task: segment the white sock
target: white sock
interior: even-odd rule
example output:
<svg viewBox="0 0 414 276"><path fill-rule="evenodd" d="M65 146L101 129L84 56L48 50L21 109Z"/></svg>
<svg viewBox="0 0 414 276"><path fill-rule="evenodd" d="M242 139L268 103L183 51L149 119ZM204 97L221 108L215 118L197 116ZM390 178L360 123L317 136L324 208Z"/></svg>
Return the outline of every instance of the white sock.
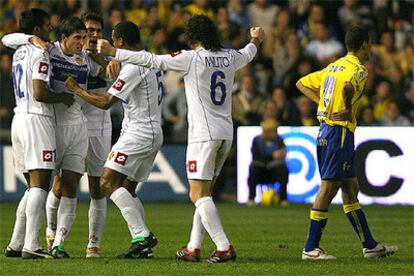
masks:
<svg viewBox="0 0 414 276"><path fill-rule="evenodd" d="M9 243L8 247L16 251L21 251L23 247L25 238L26 222L26 212L25 212L27 201L29 195L29 191L27 189L20 201L16 211L16 218L14 227L10 243Z"/></svg>
<svg viewBox="0 0 414 276"><path fill-rule="evenodd" d="M70 198L62 196L60 202L57 218L58 223L57 224L57 229L54 244L53 242L53 247L63 245L65 239L69 233L75 219L76 215L77 198Z"/></svg>
<svg viewBox="0 0 414 276"><path fill-rule="evenodd" d="M52 237L54 238L56 233L57 223L57 215L60 202L60 198L56 197L52 190L51 190L48 195L46 203L46 213L47 223L46 232L46 236Z"/></svg>
<svg viewBox="0 0 414 276"><path fill-rule="evenodd" d="M110 198L117 206L120 210L122 215L127 223L131 234L132 239L139 237L145 237L149 236L149 231L145 224L145 223L138 209L136 201L126 189L122 187L120 187L111 194Z"/></svg>
<svg viewBox="0 0 414 276"><path fill-rule="evenodd" d="M134 199L136 202L136 204L138 208L140 213L143 220L144 222L145 220L145 213L143 205L141 201L138 197L137 195Z"/></svg>
<svg viewBox="0 0 414 276"><path fill-rule="evenodd" d="M201 217L197 208L196 207L193 218L193 223L191 232L190 236L190 240L187 246L190 250L199 249L201 248L201 245L206 231L202 223L201 218Z"/></svg>
<svg viewBox="0 0 414 276"><path fill-rule="evenodd" d="M229 249L230 244L227 238L223 228L219 217L218 212L212 199L212 197L204 197L199 199L195 204L201 217L201 220L204 227L209 234L213 241L217 245L217 250L221 251L225 251Z"/></svg>
<svg viewBox="0 0 414 276"><path fill-rule="evenodd" d="M24 248L30 250L35 251L41 248L39 241L39 234L44 220L45 206L47 196L47 192L40 188L36 187L32 187L30 190L26 206L26 234L25 239Z"/></svg>
<svg viewBox="0 0 414 276"><path fill-rule="evenodd" d="M103 231L107 210L107 201L105 197L101 199L95 199L91 198L89 210L88 214L89 228L89 239L88 248L95 247L100 247L100 243Z"/></svg>

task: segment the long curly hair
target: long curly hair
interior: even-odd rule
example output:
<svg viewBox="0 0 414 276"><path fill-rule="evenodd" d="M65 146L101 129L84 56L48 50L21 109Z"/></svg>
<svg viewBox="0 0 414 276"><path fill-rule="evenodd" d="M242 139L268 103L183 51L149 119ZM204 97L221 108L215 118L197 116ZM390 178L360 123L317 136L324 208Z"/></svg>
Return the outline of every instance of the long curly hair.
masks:
<svg viewBox="0 0 414 276"><path fill-rule="evenodd" d="M195 15L190 18L185 28L185 33L191 46L193 44L200 43L206 49L213 52L219 51L222 47L220 40L219 33L217 27L211 19L204 15Z"/></svg>

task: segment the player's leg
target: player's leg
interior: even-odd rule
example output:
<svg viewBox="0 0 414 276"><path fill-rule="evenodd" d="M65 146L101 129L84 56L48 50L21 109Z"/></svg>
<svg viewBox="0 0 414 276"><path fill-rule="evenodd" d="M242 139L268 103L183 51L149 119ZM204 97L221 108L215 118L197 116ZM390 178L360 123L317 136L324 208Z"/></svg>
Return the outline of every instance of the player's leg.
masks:
<svg viewBox="0 0 414 276"><path fill-rule="evenodd" d="M352 178L349 178L344 181L341 187L342 189L342 195L344 211L360 240L362 244L363 248L363 254L365 258L377 258L387 256L393 254L398 251L398 247L394 246L385 246L377 242L373 237L369 228L367 220L359 202L357 196L359 191L358 182L356 177Z"/></svg>
<svg viewBox="0 0 414 276"><path fill-rule="evenodd" d="M61 198L57 216L57 228L55 239L53 243L52 249L52 253L55 258L68 258L69 256L65 251L63 244L65 239L68 235L74 222L76 216L77 196L77 187L80 179L82 175L73 171L62 169L61 181Z"/></svg>
<svg viewBox="0 0 414 276"><path fill-rule="evenodd" d="M145 221L145 212L144 207L141 200L140 199L137 195L136 190L138 183L139 182L131 180L127 178L124 181L123 186L124 188L128 190L128 191L132 196L135 200L143 220Z"/></svg>
<svg viewBox="0 0 414 276"><path fill-rule="evenodd" d="M55 239L57 224L57 219L58 209L60 204L61 194L61 184L60 175L56 175L53 180L52 189L49 191L46 203L46 221L47 225L46 230L46 239L49 251L52 251L53 245Z"/></svg>
<svg viewBox="0 0 414 276"><path fill-rule="evenodd" d="M331 126L322 122L317 139L317 153L319 169L322 181L320 189L316 197L312 208L310 212L310 224L308 238L302 253L302 259L309 259L313 260L324 259L334 259L335 257L327 254L324 250L319 247L319 243L321 239L322 232L327 223L329 205L336 194L341 185L341 181L343 178L343 148L345 137L345 128L338 126Z"/></svg>
<svg viewBox="0 0 414 276"><path fill-rule="evenodd" d="M107 211L107 201L105 195L103 191L101 191L99 183L100 179L99 177L89 176L88 179L89 187L89 191L91 198L88 214L89 230L89 241L87 247L87 258L99 257L99 250Z"/></svg>
<svg viewBox="0 0 414 276"><path fill-rule="evenodd" d="M29 171L30 177L30 187L26 207L26 228L25 241L22 256L24 258L53 258L48 253L41 248L39 241L39 235L44 219L45 207L47 195L47 191L49 190L50 181L52 170L38 169L40 170L33 170Z"/></svg>

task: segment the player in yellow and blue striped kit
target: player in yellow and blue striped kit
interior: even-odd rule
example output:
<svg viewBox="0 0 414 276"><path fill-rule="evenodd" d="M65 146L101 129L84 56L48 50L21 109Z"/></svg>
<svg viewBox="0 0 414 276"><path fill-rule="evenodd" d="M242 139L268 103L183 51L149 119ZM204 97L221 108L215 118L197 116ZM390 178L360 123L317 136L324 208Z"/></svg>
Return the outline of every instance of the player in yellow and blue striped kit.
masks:
<svg viewBox="0 0 414 276"><path fill-rule="evenodd" d="M357 198L358 190L358 182L356 176L354 164L354 133L356 126L356 113L364 88L368 76L368 72L361 62L368 60L370 51L370 40L367 30L357 26L353 26L346 32L345 43L348 51L347 55L328 65L325 69L310 74L300 79L297 83L297 88L318 105L317 116L321 124L317 140L317 153L319 169L322 181L321 186L310 213L310 227L308 239L302 254L302 259L335 259L333 255L328 255L319 245L323 230L326 225L329 205L339 189L342 189L343 208L355 231L361 240L363 248L363 257L368 258L376 258L390 255L399 250L396 246L385 246L377 242L371 234L367 221Z"/></svg>

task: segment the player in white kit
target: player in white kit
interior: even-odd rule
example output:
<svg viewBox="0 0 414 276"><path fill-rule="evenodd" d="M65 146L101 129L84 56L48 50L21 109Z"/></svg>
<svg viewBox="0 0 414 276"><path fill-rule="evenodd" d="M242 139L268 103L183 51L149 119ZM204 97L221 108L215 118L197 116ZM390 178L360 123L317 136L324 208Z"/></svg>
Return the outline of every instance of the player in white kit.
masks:
<svg viewBox="0 0 414 276"><path fill-rule="evenodd" d="M213 263L235 260L236 253L225 234L216 208L211 196L212 189L215 179L219 174L230 149L233 137L233 128L231 110L231 97L235 71L246 65L254 58L258 46L264 38L264 31L260 28L251 28L251 43L241 50L223 49L220 44L218 30L212 21L206 16L198 15L192 17L189 21L185 31L190 45L193 50L176 52L170 55L155 55L144 51L136 52L114 48L105 40L98 40L98 50L101 54L114 56L116 60L132 63L150 68L179 71L184 76L185 90L188 106L188 121L189 125L187 155L187 172L190 188L190 198L196 207L193 219L193 227L188 245L176 253L177 258L184 261L199 261L201 244L205 231L210 235L217 248L207 261Z"/></svg>
<svg viewBox="0 0 414 276"><path fill-rule="evenodd" d="M21 257L25 259L54 258L42 249L39 243L39 234L44 218L45 204L52 171L56 166L55 119L51 103L63 103L69 107L73 102L73 95L65 93L60 95L55 94L49 91L50 63L49 53L30 44L18 46L13 57L13 77L16 103L15 114L12 124L12 143L15 166L18 172L23 173L27 181L28 189L19 204L16 216L16 221L11 240L5 252L6 257ZM50 17L45 11L38 9L31 9L23 12L19 21L21 32L29 35L33 34L47 41L51 30ZM3 44L13 48L17 46L12 44L13 38L9 36L2 39Z"/></svg>
<svg viewBox="0 0 414 276"><path fill-rule="evenodd" d="M130 249L120 256L124 258L152 258L152 248L157 244L157 240L144 223L144 211L140 201L129 192L130 182L136 183L146 181L151 171L154 160L162 144L163 139L161 125L161 111L160 107L163 92L162 71L150 69L123 62L121 71L117 79L107 93L93 93L79 87L75 80L70 77L66 82L67 87L77 95L81 97L91 104L103 109L107 109L119 100L123 102L124 112L123 125L120 138L112 148L111 152L106 162L100 182L101 188L103 188L117 206L128 225L132 239ZM139 28L131 22L122 22L115 26L112 35L115 47L137 51L140 40Z"/></svg>

